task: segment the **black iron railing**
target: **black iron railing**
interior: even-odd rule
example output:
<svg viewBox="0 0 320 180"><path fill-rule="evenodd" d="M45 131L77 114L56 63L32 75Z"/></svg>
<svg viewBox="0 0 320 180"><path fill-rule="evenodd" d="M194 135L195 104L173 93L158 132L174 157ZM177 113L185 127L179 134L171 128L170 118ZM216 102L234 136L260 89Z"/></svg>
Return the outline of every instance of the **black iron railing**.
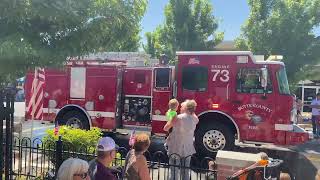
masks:
<svg viewBox="0 0 320 180"><path fill-rule="evenodd" d="M96 157L95 152L92 152L92 147L74 148L70 144L66 144L60 139L53 144L46 144L40 139L35 139L31 141L31 139L27 137L22 138L14 137L12 145L13 152L12 163L12 168L8 171L9 176L14 178L19 177L24 177L32 179L49 179L54 177L59 167L66 158L75 157L88 161L92 160ZM183 158L178 155L172 155L168 157L166 153L159 151L158 152L152 153L146 152L145 155L148 161L150 175L152 180L182 179L182 174L185 174L188 180L197 180L216 179L217 171L208 170L208 162L212 160L211 158L205 158L201 160L194 156L185 157ZM112 164L117 167L123 168L125 163L125 159L128 149L120 147L118 151L117 156ZM186 166L182 163L189 158L191 162L191 165ZM170 162L169 159L173 159Z"/></svg>

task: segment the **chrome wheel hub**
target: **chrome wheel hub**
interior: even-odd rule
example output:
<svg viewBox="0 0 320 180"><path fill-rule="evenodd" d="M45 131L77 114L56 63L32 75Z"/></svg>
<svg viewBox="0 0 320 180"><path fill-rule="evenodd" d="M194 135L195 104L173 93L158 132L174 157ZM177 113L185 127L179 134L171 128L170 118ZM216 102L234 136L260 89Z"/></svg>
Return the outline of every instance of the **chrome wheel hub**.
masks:
<svg viewBox="0 0 320 180"><path fill-rule="evenodd" d="M82 124L81 120L80 120L77 118L70 118L66 123L66 125L71 127L74 128L82 129Z"/></svg>
<svg viewBox="0 0 320 180"><path fill-rule="evenodd" d="M206 149L212 152L219 150L224 148L226 144L226 140L224 135L220 131L216 130L210 130L205 133L203 137L203 143Z"/></svg>

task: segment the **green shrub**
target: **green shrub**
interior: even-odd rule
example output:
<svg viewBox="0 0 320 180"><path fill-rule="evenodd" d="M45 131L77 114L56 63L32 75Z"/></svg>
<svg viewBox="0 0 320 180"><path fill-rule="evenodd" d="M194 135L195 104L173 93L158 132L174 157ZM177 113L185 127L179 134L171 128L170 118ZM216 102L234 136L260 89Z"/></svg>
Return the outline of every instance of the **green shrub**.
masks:
<svg viewBox="0 0 320 180"><path fill-rule="evenodd" d="M55 145L61 135L63 147L64 152L62 156L62 160L66 160L70 157L77 157L88 161L94 158L96 147L97 142L101 138L102 134L101 130L97 128L93 128L90 130L85 130L77 129L65 126L61 126L59 129L59 133L55 136L54 129L50 129L46 131L46 135L43 139L43 145L47 150L49 149L53 151L47 151L46 155L47 154L51 160L52 163L55 164L55 153L56 147Z"/></svg>
<svg viewBox="0 0 320 180"><path fill-rule="evenodd" d="M54 144L59 138L60 135L61 137L64 145L68 144L67 145L76 150L77 150L90 147L90 148L94 148L92 152L93 152L99 139L101 138L102 134L101 130L97 128L92 128L91 130L87 130L77 129L65 126L61 126L57 135L54 134L54 129L50 129L46 131L47 135L43 138L43 143L46 144Z"/></svg>
<svg viewBox="0 0 320 180"><path fill-rule="evenodd" d="M92 128L91 130L85 130L77 129L65 126L61 126L57 135L54 134L54 129L50 129L46 131L46 135L43 139L43 144L46 149L49 149L53 151L47 151L46 153L49 157L52 163L55 164L55 154L54 152L56 147L55 144L58 140L60 135L62 139L63 149L64 152L62 158L63 161L71 157L77 157L81 159L89 161L93 159L95 154L97 142L102 137L102 133L100 129L96 128ZM118 165L123 166L125 162L124 160L120 160L122 155L118 152L116 156L117 162L115 159L113 163Z"/></svg>

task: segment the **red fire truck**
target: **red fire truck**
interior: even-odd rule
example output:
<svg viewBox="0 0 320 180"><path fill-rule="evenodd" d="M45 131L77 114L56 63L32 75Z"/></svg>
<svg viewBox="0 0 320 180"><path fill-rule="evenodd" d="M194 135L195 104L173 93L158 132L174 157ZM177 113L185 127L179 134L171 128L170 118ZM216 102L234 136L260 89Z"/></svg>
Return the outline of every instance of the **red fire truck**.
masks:
<svg viewBox="0 0 320 180"><path fill-rule="evenodd" d="M150 67L129 67L120 62L112 62L105 60L76 60L68 61L65 70L45 69L45 81L42 112L44 120L54 120L60 124L64 124L85 129L93 127L98 127L104 130L113 130L132 127L146 127L154 134L163 133L163 127L166 122L167 103L171 98L175 98L182 102L187 99L194 99L197 103L197 114L200 120L195 133L195 145L197 152L209 154L220 149L232 149L236 142L259 144L293 145L305 142L309 139L309 134L296 125L296 113L294 97L290 93L284 63L277 61L256 61L251 52L241 51L191 51L189 52L177 52L178 62L176 67L170 67L164 63ZM28 73L26 80L26 105L30 104L33 73ZM26 112L26 118L30 120L31 114Z"/></svg>

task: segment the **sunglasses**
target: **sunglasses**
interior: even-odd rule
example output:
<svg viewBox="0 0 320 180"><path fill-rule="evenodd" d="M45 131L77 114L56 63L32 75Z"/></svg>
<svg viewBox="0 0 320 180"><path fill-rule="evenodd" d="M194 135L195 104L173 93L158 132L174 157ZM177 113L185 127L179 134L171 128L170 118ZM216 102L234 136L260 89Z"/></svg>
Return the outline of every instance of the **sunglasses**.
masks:
<svg viewBox="0 0 320 180"><path fill-rule="evenodd" d="M86 173L78 174L74 174L74 176L78 176L82 178L80 179L86 179L88 175L87 171Z"/></svg>

